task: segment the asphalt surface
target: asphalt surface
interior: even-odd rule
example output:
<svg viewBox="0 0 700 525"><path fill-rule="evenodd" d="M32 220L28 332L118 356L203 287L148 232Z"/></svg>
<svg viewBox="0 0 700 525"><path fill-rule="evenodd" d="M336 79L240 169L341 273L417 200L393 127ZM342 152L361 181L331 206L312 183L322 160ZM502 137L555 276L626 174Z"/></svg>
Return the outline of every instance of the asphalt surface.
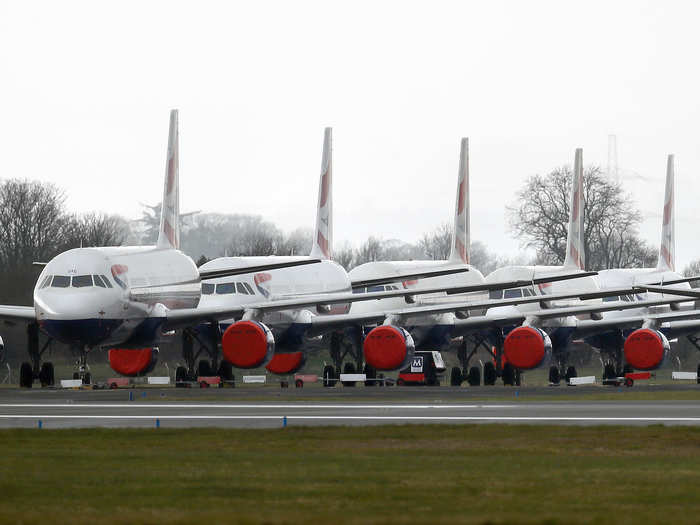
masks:
<svg viewBox="0 0 700 525"><path fill-rule="evenodd" d="M700 401L598 401L557 401L556 396L574 391L549 388L520 389L485 389L478 391L479 397L487 394L512 396L513 401L493 400L469 400L477 396L476 390L443 387L431 388L284 389L268 387L260 389L136 389L92 391L0 389L0 428L19 427L48 428L109 427L198 427L269 428L304 425L356 425L442 423L564 424L585 425L613 424L618 425L700 425ZM600 388L577 388L576 393L601 392ZM540 395L536 402L528 402L526 397ZM658 387L665 391L672 387Z"/></svg>

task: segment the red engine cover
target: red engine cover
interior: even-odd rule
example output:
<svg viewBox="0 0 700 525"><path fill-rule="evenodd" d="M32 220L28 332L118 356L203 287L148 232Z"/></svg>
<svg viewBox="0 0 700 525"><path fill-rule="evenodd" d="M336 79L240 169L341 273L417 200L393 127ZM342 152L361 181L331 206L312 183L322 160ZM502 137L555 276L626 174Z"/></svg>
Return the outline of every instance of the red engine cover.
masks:
<svg viewBox="0 0 700 525"><path fill-rule="evenodd" d="M369 332L365 339L363 347L365 359L366 363L378 370L395 370L403 367L407 361L413 355L414 347L413 341L410 335L404 329L389 325L383 325L375 328Z"/></svg>
<svg viewBox="0 0 700 525"><path fill-rule="evenodd" d="M133 376L150 371L155 366L156 360L155 354L151 348L145 348L143 349L110 349L108 352L108 357L111 368L116 372L125 376Z"/></svg>
<svg viewBox="0 0 700 525"><path fill-rule="evenodd" d="M505 339L503 348L506 361L518 369L525 370L537 368L544 360L547 354L548 348L548 343L545 339L540 331L530 326L522 326L516 328L509 333Z"/></svg>
<svg viewBox="0 0 700 525"><path fill-rule="evenodd" d="M274 351L274 340L268 328L264 325L255 321L238 321L227 328L222 337L222 349L223 357L234 366L238 368L255 368L266 364L271 358Z"/></svg>
<svg viewBox="0 0 700 525"><path fill-rule="evenodd" d="M302 367L305 361L303 352L281 353L277 352L266 366L266 369L272 373L284 375L294 373Z"/></svg>
<svg viewBox="0 0 700 525"><path fill-rule="evenodd" d="M635 331L626 338L624 345L624 352L626 362L635 369L642 370L652 370L657 368L661 365L663 361L669 346L668 342L664 335L654 330L643 328Z"/></svg>

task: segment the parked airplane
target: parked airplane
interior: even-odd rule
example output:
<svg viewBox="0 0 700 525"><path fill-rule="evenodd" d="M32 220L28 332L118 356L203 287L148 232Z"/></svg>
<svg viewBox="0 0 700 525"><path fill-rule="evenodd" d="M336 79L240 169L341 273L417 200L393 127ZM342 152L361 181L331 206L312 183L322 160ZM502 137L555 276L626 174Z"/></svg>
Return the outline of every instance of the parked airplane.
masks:
<svg viewBox="0 0 700 525"><path fill-rule="evenodd" d="M241 274L239 268L221 268L215 272L199 271L190 258L179 251L178 115L175 109L171 113L162 212L157 246L77 248L61 253L46 264L37 281L34 291L34 307L0 306L0 319L28 323L28 346L31 362L22 363L20 371L20 385L29 388L36 377L44 384L52 384L54 380L53 364L49 362L41 363L41 358L48 345L39 350L39 327L51 338L73 345L81 351L80 374L87 383L91 378L85 366L88 349L99 347L112 348L109 355L112 366L119 371L120 365L131 369L135 366L145 370L152 366L156 353L152 348L177 315L196 312L201 292L201 280L216 276ZM270 261L259 265L254 271L262 272L277 268L319 263L320 259L311 258L301 261ZM133 352L116 348L142 348Z"/></svg>

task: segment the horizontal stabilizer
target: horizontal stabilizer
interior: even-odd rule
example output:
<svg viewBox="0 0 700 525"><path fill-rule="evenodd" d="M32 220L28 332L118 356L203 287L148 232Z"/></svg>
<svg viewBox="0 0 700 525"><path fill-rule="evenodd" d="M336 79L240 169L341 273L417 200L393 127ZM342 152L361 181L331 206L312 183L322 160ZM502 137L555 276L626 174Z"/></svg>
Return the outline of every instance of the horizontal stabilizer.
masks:
<svg viewBox="0 0 700 525"><path fill-rule="evenodd" d="M352 288L370 287L385 284L397 283L409 280L413 280L423 278L429 278L461 273L469 271L467 267L454 267L454 268L438 270L427 270L419 272L413 272L404 274L400 274L382 277L380 278L352 281Z"/></svg>
<svg viewBox="0 0 700 525"><path fill-rule="evenodd" d="M255 273L284 268L300 266L320 263L321 259L303 259L305 260L290 261L243 267L229 268L210 270L200 270L199 275L202 280L246 274Z"/></svg>

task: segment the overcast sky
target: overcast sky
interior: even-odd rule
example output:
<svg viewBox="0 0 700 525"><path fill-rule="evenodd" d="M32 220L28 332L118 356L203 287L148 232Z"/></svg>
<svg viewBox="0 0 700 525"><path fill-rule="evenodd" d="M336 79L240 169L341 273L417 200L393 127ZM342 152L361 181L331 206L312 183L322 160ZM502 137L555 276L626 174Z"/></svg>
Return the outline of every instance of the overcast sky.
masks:
<svg viewBox="0 0 700 525"><path fill-rule="evenodd" d="M576 146L584 148L584 162L607 166L608 134L617 134L619 168L645 217L641 235L658 246L666 154L677 154L677 266L700 256L697 240L700 106L698 7L695 2L588 1L370 2L41 2L0 0L0 177L24 177L54 182L68 192L68 206L78 211L102 210L132 217L140 215L139 202L156 203L161 199L169 108L180 108L181 209L262 214L286 230L313 225L324 126L334 127L335 240L359 243L371 234L411 241L452 216L460 136L470 136L471 166L472 239L484 241L496 253L514 255L520 248L509 234L505 210L526 177L572 161Z"/></svg>

